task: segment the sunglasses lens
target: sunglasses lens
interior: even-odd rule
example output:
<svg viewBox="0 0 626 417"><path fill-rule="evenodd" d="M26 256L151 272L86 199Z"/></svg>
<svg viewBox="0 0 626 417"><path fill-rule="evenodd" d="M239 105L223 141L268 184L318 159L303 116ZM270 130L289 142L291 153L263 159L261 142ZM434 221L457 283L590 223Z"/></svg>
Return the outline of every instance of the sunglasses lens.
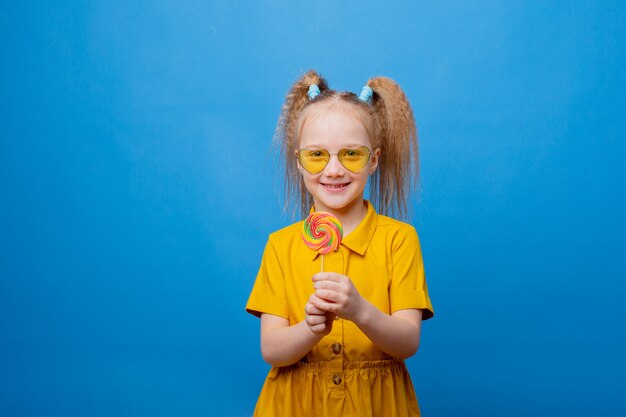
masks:
<svg viewBox="0 0 626 417"><path fill-rule="evenodd" d="M341 149L338 153L338 157L343 166L347 169L353 172L357 172L364 168L368 162L370 158L370 152L368 148L362 145L361 147L353 149Z"/></svg>
<svg viewBox="0 0 626 417"><path fill-rule="evenodd" d="M305 170L312 174L316 174L324 170L330 158L328 151L323 149L313 150L303 149L299 151L298 156L300 163Z"/></svg>
<svg viewBox="0 0 626 417"><path fill-rule="evenodd" d="M331 153L324 149L301 149L298 153L298 159L303 168L311 174L317 174L323 171L329 162ZM356 173L365 167L370 159L371 153L367 147L362 146L354 149L346 148L339 150L337 156L341 164L347 169Z"/></svg>

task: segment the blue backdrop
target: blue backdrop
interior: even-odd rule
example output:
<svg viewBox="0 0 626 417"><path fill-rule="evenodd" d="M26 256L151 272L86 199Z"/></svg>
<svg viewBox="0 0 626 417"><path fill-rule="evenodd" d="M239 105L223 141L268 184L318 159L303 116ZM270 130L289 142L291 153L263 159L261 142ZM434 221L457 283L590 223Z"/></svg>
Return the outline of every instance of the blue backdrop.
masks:
<svg viewBox="0 0 626 417"><path fill-rule="evenodd" d="M0 151L0 415L12 416L250 416L268 368L260 356L258 320L243 311L269 233L293 221L281 213L280 191L270 151L271 138L284 96L292 82L307 68L319 69L335 88L358 91L370 75L387 75L403 85L415 111L419 131L422 181L412 222L420 234L435 317L424 325L421 349L408 363L424 416L555 416L626 415L624 304L626 269L625 245L626 7L622 1L398 2L327 1L195 2L73 2L23 1L0 5L1 106Z"/></svg>

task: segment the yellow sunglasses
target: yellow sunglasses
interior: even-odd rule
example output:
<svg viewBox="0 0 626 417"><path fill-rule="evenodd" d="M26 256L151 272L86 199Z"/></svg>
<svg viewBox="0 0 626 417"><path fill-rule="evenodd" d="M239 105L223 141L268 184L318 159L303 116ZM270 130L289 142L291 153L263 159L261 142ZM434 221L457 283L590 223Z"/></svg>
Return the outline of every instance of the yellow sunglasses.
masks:
<svg viewBox="0 0 626 417"><path fill-rule="evenodd" d="M295 153L304 170L312 174L317 174L323 171L328 164L330 160L331 155L336 155L340 163L348 170L355 173L364 168L370 160L371 154L370 149L365 146L361 146L356 148L344 148L335 153L331 153L325 149L301 149Z"/></svg>

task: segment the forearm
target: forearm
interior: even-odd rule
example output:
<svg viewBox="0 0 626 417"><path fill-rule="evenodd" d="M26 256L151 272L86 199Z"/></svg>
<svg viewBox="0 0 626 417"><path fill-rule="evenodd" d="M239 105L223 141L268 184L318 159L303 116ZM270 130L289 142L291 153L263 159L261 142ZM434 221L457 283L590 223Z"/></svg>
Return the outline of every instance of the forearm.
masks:
<svg viewBox="0 0 626 417"><path fill-rule="evenodd" d="M314 345L322 339L323 335L314 333L307 326L306 322L303 321L293 326L283 326L272 323L264 329L262 329L261 342L261 349L264 360L273 366L279 367L293 364L306 355Z"/></svg>
<svg viewBox="0 0 626 417"><path fill-rule="evenodd" d="M405 310L397 312L394 316L386 314L364 299L364 303L360 313L354 320L355 323L363 332L379 349L393 357L401 359L405 359L411 356L417 352L419 346L421 329L421 310Z"/></svg>
<svg viewBox="0 0 626 417"><path fill-rule="evenodd" d="M393 357L404 359L413 355L418 349L421 329L422 311L418 309L405 309L397 311L390 315L384 313L360 295L351 281L347 276L334 273L319 273L313 276L314 287L316 291L309 301L319 310L329 312L355 323L379 349Z"/></svg>

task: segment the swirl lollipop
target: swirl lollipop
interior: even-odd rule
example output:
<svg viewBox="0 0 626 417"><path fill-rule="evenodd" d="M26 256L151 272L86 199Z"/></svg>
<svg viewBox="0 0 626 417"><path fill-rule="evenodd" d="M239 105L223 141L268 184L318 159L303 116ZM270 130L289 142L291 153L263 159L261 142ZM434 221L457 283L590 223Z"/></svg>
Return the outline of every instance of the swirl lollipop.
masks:
<svg viewBox="0 0 626 417"><path fill-rule="evenodd" d="M321 268L323 272L323 263L324 255L334 251L335 252L339 249L343 235L343 230L340 222L336 217L329 213L323 212L315 212L310 214L303 223L302 232L302 237L305 244L312 250L316 251L322 255Z"/></svg>

